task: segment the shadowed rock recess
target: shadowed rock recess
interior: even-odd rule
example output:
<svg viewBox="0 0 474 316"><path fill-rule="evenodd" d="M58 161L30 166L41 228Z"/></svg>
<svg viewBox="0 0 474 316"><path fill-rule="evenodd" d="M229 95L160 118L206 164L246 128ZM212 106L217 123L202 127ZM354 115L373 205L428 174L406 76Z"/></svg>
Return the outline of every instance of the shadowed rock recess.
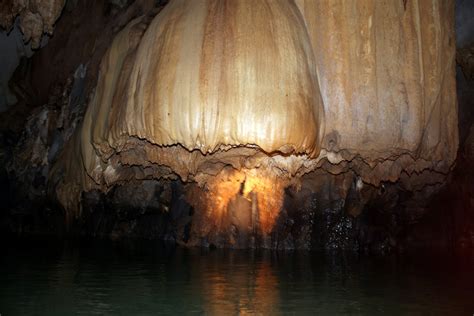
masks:
<svg viewBox="0 0 474 316"><path fill-rule="evenodd" d="M325 0L265 1L170 0L166 5L152 1L110 2L102 14L111 17L91 28L102 29L104 34L90 34L79 39L85 43L66 43L58 53L42 48L43 57L33 56L30 76L34 78L48 56L66 54L74 44L90 50L77 64L62 68L53 64L51 72L66 73L56 88L37 92L49 96L49 102L33 112L9 159L7 172L23 175L21 192L31 190L31 174L42 174L36 186L44 190L28 200L45 199L42 208L63 210L65 223L53 230L118 239L125 237L163 238L187 245L245 248L249 247L325 249L385 250L426 243L427 238L414 234L411 227L425 215L432 196L446 185L458 152L458 113L456 89L454 1L343 1ZM82 23L79 12L88 6L100 6L88 1L65 10L48 45L53 45L73 31L59 24L63 19ZM11 219L9 231L18 231L14 225L25 225Z"/></svg>

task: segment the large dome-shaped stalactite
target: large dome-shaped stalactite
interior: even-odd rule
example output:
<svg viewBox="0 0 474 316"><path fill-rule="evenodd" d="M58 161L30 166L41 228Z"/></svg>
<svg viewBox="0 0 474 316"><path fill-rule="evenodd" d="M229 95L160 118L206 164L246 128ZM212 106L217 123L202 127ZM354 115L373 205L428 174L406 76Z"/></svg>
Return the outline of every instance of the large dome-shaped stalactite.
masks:
<svg viewBox="0 0 474 316"><path fill-rule="evenodd" d="M239 210L251 214L250 228L264 235L269 234L283 205L283 191L288 186L300 187L303 175L316 171L337 175L350 171L357 174L359 181L377 186L384 181L402 181L407 188L416 189L424 185L438 182L450 169L456 155L458 138L454 70L454 4L450 1L263 1L195 1L173 0L150 22L143 17L132 21L117 35L102 61L97 87L90 102L82 125L68 144L50 176L57 184L55 192L70 216L79 214L81 192L97 189L105 192L116 185L138 180L155 179L178 179L199 184L187 193L189 202L202 214L202 221L214 221L215 225L200 231L201 235L218 234L231 226L226 218Z"/></svg>

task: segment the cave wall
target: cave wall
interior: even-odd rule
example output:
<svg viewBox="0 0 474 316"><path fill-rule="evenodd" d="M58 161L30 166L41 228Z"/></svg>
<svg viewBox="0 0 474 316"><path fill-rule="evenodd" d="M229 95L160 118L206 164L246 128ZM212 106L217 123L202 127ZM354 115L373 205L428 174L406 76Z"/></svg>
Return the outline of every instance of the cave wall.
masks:
<svg viewBox="0 0 474 316"><path fill-rule="evenodd" d="M456 18L455 16L456 23L456 46L461 49L472 44L474 41L474 21L473 17L474 11L474 6L471 1L467 0L456 0Z"/></svg>
<svg viewBox="0 0 474 316"><path fill-rule="evenodd" d="M54 25L60 15L65 3L65 0L37 1L16 1L4 0L0 5L0 44L3 48L0 52L0 69L2 69L0 76L0 112L6 111L11 105L16 104L18 100L15 95L10 89L9 82L15 70L19 66L21 58L28 58L32 56L35 50L45 46L48 40L48 36L53 35Z"/></svg>
<svg viewBox="0 0 474 316"><path fill-rule="evenodd" d="M115 40L104 58L97 88L86 114L81 134L73 147L80 147L87 175L100 187L121 180L120 174L134 172L123 168L129 165L166 166L186 181L189 177L205 183L205 174L216 174L216 170L207 164L208 160L220 161L237 169L268 169L275 174L301 175L322 166L327 159L332 165L332 173L349 161L366 183L377 185L382 181L397 181L403 173L421 173L426 170L446 174L454 161L458 145L455 76L454 2L410 2L407 6L402 2L298 2L299 7L291 3L273 2L266 7L238 1L230 5L212 1L202 2L174 1L163 10L145 30L136 31L143 23L135 21L128 25ZM280 14L269 31L252 22L268 25L269 13ZM167 172L155 167L158 177ZM222 29L223 34L206 28ZM428 176L418 182L430 182ZM268 44L263 38L274 38ZM354 36L353 29L361 30ZM236 19L225 18L227 14Z"/></svg>
<svg viewBox="0 0 474 316"><path fill-rule="evenodd" d="M20 141L7 148L16 148L1 158L6 161L9 191L16 197L8 197L13 216L3 213L2 231L66 233L117 239L125 237L164 238L186 245L278 248L397 249L425 243L436 233L429 230L437 226L437 232L452 229L435 220L436 225L424 224L430 197L439 192L446 181L457 151L457 116L454 83L453 2L275 2L255 14L245 4L217 5L213 1L203 2L214 15L201 13L200 2L173 2L155 17L158 11L155 1L133 1L120 7L95 1L78 2L57 23L54 38L32 58L27 80L35 90L36 102L43 104L31 113ZM252 86L255 106L248 106L254 124L254 134L242 129L235 136L228 133L228 129L207 131L201 120L233 123L228 111L219 114L202 101L202 95L218 96L214 104L228 104L231 109L239 105L221 89L249 75L233 76L219 70L228 58L235 66L254 58L260 68L258 79L265 86L280 86L273 75L269 75L265 57L282 58L270 73L287 73L286 87L295 92L290 101L286 97L268 96L269 104L259 101L258 90ZM240 49L244 56L239 59L233 53L239 51L224 40L238 28L238 22L218 19L236 9L244 22L250 16L267 25L269 11L282 17L271 30L259 30L264 38L274 38L271 52L265 49L270 42L259 40L254 47ZM265 128L267 114L280 113L282 117L271 119L272 137L253 138ZM174 87L181 93L168 95L163 82L172 82L170 77L176 68L183 72L175 76ZM253 44L253 35L244 29L232 36ZM206 41L206 55L194 54L199 45ZM303 85L292 81L292 74L304 74ZM136 102L133 84L139 83L141 102ZM297 37L298 41L280 43L276 39ZM175 109L173 120L167 120L168 108ZM195 80L217 83L210 86L195 84ZM195 113L191 100L201 96ZM280 132L288 136L281 144L276 136ZM290 50L298 53L283 55L280 52ZM281 111L272 112L272 103ZM80 38L80 48L72 38ZM149 53L160 58L145 58ZM93 21L81 27L81 21ZM190 48L179 41L183 37ZM248 119L240 117L242 126Z"/></svg>
<svg viewBox="0 0 474 316"><path fill-rule="evenodd" d="M162 6L162 2L152 0L132 1L123 6L107 1L68 1L56 26L55 32L48 42L29 59L23 58L9 82L10 89L16 94L18 102L3 113L0 121L1 167L2 200L6 211L1 213L2 231L38 232L38 228L44 233L64 232L67 226L64 221L65 213L55 205L54 199L47 193L50 183L48 174L65 145L72 136L78 123L82 122L88 99L97 81L97 74L100 61L115 35L133 18L147 14L153 16ZM15 29L8 34L14 34Z"/></svg>
<svg viewBox="0 0 474 316"><path fill-rule="evenodd" d="M273 198L266 198L265 180L256 181L251 190L260 191L261 208L276 210L281 209L283 189L291 185L300 186L301 175L321 168L335 175L354 171L364 183L377 186L384 181L401 181L408 190L421 190L425 185L442 183L456 156L458 142L455 76L454 2L336 2L314 1L254 3L236 1L232 3L173 1L153 19L139 18L129 23L116 37L102 60L97 86L82 123L49 176L57 180L56 194L65 208L76 215L80 212L80 192L98 189L107 192L113 185L135 180L167 178L194 181L212 191L218 191L222 185L216 178L235 185L226 195L231 196L252 178L269 179L274 185ZM240 180L230 180L226 173L238 173L244 170ZM215 198L209 193L207 207L211 207Z"/></svg>

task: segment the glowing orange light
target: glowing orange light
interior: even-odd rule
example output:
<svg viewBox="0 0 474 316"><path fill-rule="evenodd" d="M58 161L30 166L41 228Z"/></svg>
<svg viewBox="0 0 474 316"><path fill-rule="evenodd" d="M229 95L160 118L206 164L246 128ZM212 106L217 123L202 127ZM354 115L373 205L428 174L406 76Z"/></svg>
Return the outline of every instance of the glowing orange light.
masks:
<svg viewBox="0 0 474 316"><path fill-rule="evenodd" d="M270 233L276 221L283 202L283 195L284 183L278 179L258 172L254 168L253 170L225 172L216 177L208 184L209 192L207 198L207 204L208 210L217 221L222 221L228 211L229 202L239 194L253 203L257 203L253 207L257 209L257 220L258 226L264 234Z"/></svg>

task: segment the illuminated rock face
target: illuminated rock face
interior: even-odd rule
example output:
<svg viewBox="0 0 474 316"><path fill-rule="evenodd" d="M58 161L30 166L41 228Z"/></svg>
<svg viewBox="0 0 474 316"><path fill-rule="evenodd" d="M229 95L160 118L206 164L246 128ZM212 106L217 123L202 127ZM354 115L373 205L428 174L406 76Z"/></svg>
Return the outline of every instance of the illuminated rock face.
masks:
<svg viewBox="0 0 474 316"><path fill-rule="evenodd" d="M428 168L446 171L455 159L458 144L457 113L455 86L455 64L454 1L379 1L375 0L353 1L325 1L297 0L298 4L305 18L317 63L319 83L325 110L326 136L321 146L328 151L342 153L330 161L336 163L341 159L359 156L372 167L382 160L395 160L391 166L386 165L368 180L376 185L378 178L394 181L398 179L401 170L418 171Z"/></svg>
<svg viewBox="0 0 474 316"><path fill-rule="evenodd" d="M316 67L305 25L296 5L289 2L207 1L172 1L149 26L141 39L135 33L133 25L118 36L105 59L96 92L85 118L82 139L85 167L98 183L108 165L115 170L119 167L114 163L99 167L97 158L106 159L117 153L121 156L117 162L141 166L145 161L169 167L184 179L208 172L216 160L240 169L243 163L248 169L264 164L271 169L273 165L285 170L301 168L305 159L285 158L281 155L299 154L315 158L319 155L320 136L322 132L322 102L317 82ZM143 153L128 149L140 147ZM276 154L279 158L271 159L270 154Z"/></svg>
<svg viewBox="0 0 474 316"><path fill-rule="evenodd" d="M103 59L96 89L81 127L68 145L52 173L64 172L63 180L56 189L59 199L68 210L78 210L80 192L95 189L106 191L114 185L136 180L165 178L196 182L209 193L199 196L190 194L191 201L224 229L228 228L219 215L246 206L258 220L260 230L269 233L281 206L284 188L291 185L298 187L304 174L320 169L338 175L352 169L363 182L379 185L383 181L402 181L406 187L414 189L429 183L441 181L455 159L458 141L454 70L454 4L449 1L245 1L195 1L173 0L151 22L142 17L133 21L117 35ZM240 195L249 203L237 200Z"/></svg>

